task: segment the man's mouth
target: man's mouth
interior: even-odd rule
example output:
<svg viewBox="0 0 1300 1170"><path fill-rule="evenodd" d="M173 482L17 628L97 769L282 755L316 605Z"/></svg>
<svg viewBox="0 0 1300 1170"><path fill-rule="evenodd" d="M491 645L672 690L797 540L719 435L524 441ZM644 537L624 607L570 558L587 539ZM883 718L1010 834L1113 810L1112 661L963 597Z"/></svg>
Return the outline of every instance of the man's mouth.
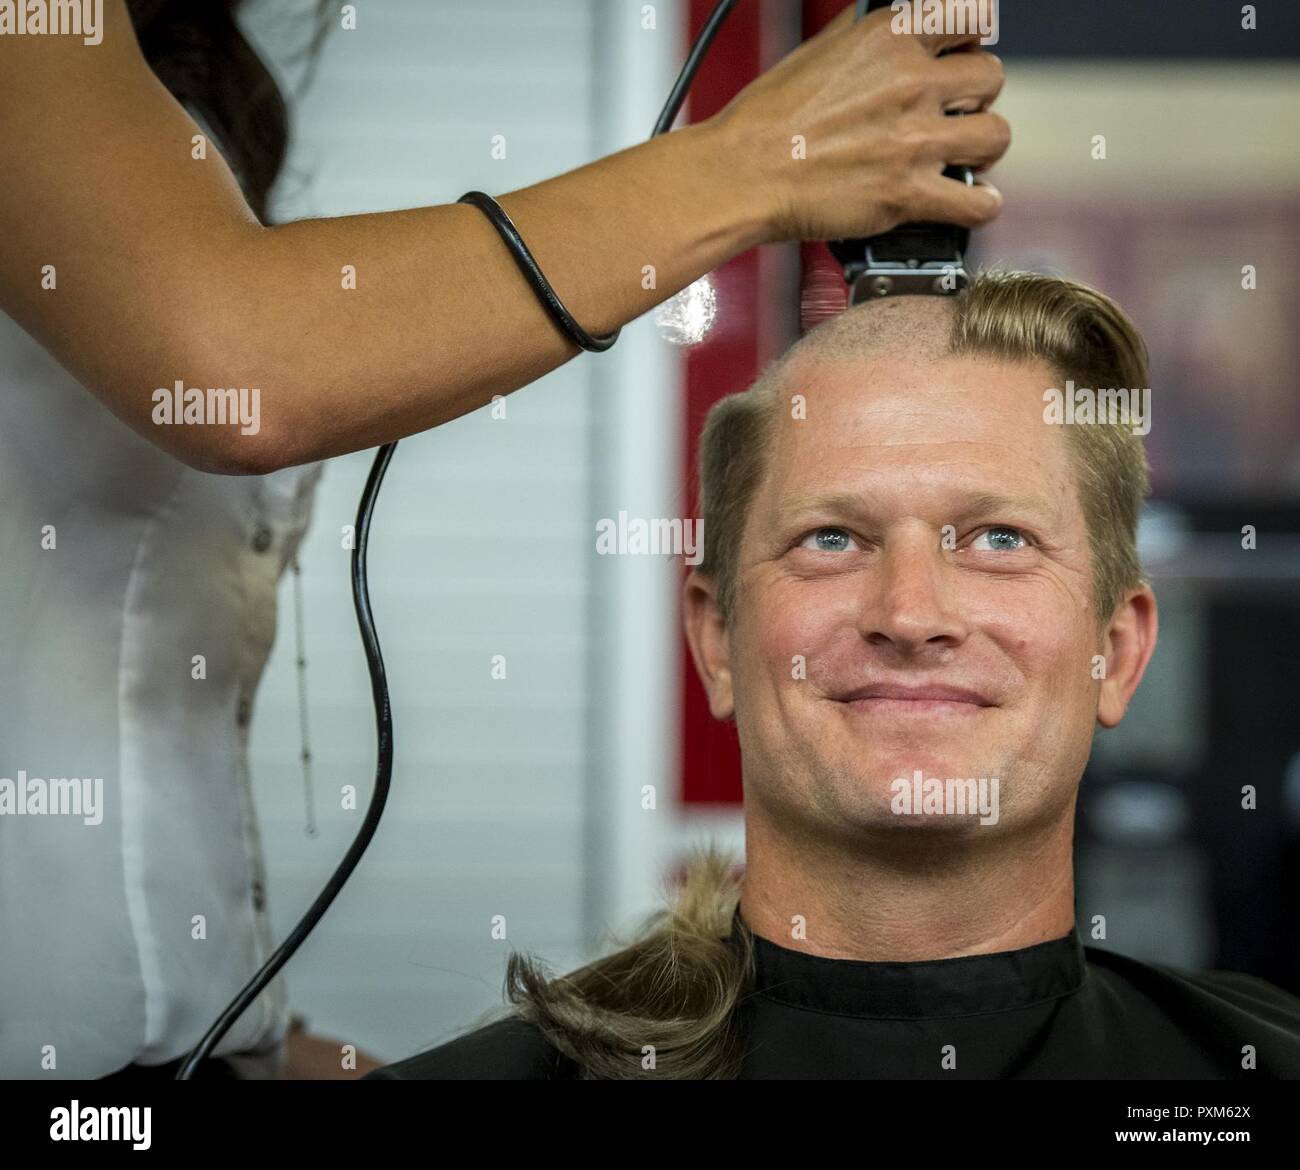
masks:
<svg viewBox="0 0 1300 1170"><path fill-rule="evenodd" d="M906 684L894 682L878 682L859 687L838 696L836 700L856 711L876 715L969 717L996 705L990 698L975 689L945 683L926 683Z"/></svg>

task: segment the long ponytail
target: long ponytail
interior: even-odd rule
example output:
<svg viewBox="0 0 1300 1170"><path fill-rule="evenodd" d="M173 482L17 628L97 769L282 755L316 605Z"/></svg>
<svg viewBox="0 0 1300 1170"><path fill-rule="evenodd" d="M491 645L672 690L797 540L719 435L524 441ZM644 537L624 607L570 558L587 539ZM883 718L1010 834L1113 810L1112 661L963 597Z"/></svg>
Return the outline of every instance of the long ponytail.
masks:
<svg viewBox="0 0 1300 1170"><path fill-rule="evenodd" d="M733 859L711 845L694 854L687 864L674 905L652 916L645 931L629 945L569 975L551 979L536 960L514 952L509 958L506 980L507 996L517 1013L535 1025L553 1046L576 1063L586 1079L729 1079L738 1076L743 1048L740 1008L753 986L753 942L736 913L740 891L740 869Z"/></svg>

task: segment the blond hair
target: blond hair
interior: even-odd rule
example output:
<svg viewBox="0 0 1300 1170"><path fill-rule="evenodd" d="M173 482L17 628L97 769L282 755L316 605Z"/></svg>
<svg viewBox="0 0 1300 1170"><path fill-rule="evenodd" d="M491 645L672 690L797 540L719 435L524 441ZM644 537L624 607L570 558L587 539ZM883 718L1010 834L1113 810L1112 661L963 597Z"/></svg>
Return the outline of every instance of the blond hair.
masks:
<svg viewBox="0 0 1300 1170"><path fill-rule="evenodd" d="M551 978L538 960L514 951L507 962L506 993L515 1014L534 1024L554 1048L576 1063L583 1079L734 1079L739 1073L744 1050L738 1007L753 986L753 937L736 913L740 895L740 867L736 859L708 844L689 857L674 903L652 916L639 938L616 952L566 976ZM643 1065L647 1045L655 1052L653 1072Z"/></svg>

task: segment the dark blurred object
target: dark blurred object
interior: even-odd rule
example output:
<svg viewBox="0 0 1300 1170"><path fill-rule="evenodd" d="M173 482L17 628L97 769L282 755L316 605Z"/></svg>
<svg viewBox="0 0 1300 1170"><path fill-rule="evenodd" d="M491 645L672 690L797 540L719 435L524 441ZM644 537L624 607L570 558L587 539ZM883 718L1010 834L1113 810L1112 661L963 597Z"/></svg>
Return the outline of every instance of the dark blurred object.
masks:
<svg viewBox="0 0 1300 1170"><path fill-rule="evenodd" d="M1040 0L1000 0L1000 38L991 48L1000 56L1094 58L1205 58L1282 59L1300 56L1300 4L1256 4L1258 29L1243 29L1242 5L1215 0L1094 0L1082 4L1044 3Z"/></svg>
<svg viewBox="0 0 1300 1170"><path fill-rule="evenodd" d="M1191 804L1186 786L1154 773L1105 771L1090 766L1081 789L1076 830L1077 928L1086 943L1148 961L1194 969L1209 966L1215 939L1208 909L1211 900L1207 859L1193 837ZM1096 933L1099 920L1104 919L1105 935Z"/></svg>
<svg viewBox="0 0 1300 1170"><path fill-rule="evenodd" d="M1218 599L1210 608L1209 708L1213 750L1196 780L1196 828L1211 863L1214 913L1218 930L1217 966L1253 973L1300 995L1300 832L1293 796L1288 800L1287 781L1300 755L1300 589L1286 602L1250 596ZM1242 809L1244 785L1255 787L1255 810Z"/></svg>
<svg viewBox="0 0 1300 1170"><path fill-rule="evenodd" d="M1124 725L1100 737L1081 789L1076 837L1080 929L1086 933L1092 914L1106 915L1109 937L1101 944L1148 960L1248 972L1300 995L1300 741L1300 507L1286 502L1219 500L1156 506L1159 523L1144 523L1143 557L1162 605L1162 628L1155 658ZM1253 525L1257 548L1243 548L1242 526ZM1253 786L1255 809L1243 808L1242 788Z"/></svg>

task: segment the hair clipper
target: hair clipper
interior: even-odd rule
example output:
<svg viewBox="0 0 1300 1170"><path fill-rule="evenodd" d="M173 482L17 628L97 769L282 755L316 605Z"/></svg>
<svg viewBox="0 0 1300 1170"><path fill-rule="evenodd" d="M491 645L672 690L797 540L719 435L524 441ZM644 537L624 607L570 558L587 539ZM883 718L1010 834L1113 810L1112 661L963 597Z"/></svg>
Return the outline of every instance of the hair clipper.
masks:
<svg viewBox="0 0 1300 1170"><path fill-rule="evenodd" d="M901 224L884 233L864 239L840 239L827 241L831 253L843 267L845 279L850 288L850 304L883 297L910 294L951 295L965 287L969 279L963 262L970 238L970 229L952 224L920 222ZM949 166L943 171L944 176L974 185L972 169L964 166ZM871 11L890 5L890 0L858 0L857 20Z"/></svg>

